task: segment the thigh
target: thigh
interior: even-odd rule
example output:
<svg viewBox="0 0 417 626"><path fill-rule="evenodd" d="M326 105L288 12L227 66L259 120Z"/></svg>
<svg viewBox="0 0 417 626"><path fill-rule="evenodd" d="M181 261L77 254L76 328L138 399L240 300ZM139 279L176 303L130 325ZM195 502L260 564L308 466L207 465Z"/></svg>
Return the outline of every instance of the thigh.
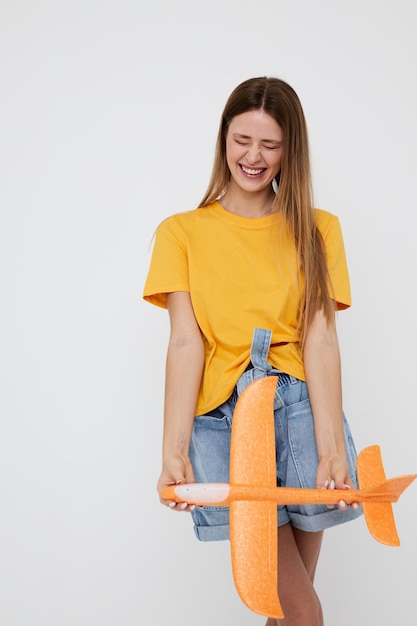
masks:
<svg viewBox="0 0 417 626"><path fill-rule="evenodd" d="M278 541L278 591L282 607L289 624L321 623L321 606L313 585L314 576L322 542L323 532L306 532L295 529L289 524L279 528Z"/></svg>
<svg viewBox="0 0 417 626"><path fill-rule="evenodd" d="M323 531L313 532L308 532L292 527L294 538L299 552L307 572L312 582L314 582L315 573L321 549L324 533Z"/></svg>

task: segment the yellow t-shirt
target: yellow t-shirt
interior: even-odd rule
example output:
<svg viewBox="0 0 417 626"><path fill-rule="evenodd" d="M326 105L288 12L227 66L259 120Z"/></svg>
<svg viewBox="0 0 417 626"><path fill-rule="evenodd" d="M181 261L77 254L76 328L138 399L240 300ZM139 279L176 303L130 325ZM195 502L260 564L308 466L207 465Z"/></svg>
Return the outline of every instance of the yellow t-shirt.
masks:
<svg viewBox="0 0 417 626"><path fill-rule="evenodd" d="M203 414L219 405L229 397L237 380L249 363L253 330L257 327L272 330L271 346L268 359L272 366L302 380L305 376L297 329L297 305L303 284L297 269L295 246L282 226L283 216L279 213L260 218L245 218L226 211L217 201L208 206L173 215L162 222L157 229L150 266L143 294L144 300L166 309L166 293L178 291L189 292L197 321L203 335L205 350L205 366L195 415ZM325 243L328 266L334 298L339 309L347 308L351 303L349 279L342 235L338 218L328 212L315 209L316 220Z"/></svg>

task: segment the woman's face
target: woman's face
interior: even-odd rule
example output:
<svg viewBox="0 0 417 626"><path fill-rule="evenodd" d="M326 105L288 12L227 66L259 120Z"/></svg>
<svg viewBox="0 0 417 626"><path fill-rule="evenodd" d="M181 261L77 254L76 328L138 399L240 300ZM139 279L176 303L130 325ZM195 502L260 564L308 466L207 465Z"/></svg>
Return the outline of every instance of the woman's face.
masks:
<svg viewBox="0 0 417 626"><path fill-rule="evenodd" d="M226 138L226 157L231 176L231 180L244 190L248 192L260 192L269 186L280 170L282 158L283 131L276 121L269 114L262 110L252 110L236 116L230 122Z"/></svg>

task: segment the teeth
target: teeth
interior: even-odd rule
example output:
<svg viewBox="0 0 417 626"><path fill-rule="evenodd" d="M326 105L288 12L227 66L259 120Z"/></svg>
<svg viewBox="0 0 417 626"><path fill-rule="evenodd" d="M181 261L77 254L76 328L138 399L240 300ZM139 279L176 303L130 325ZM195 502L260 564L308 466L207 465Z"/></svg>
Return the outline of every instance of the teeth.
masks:
<svg viewBox="0 0 417 626"><path fill-rule="evenodd" d="M250 169L243 166L241 166L243 171L248 174L252 175L256 175L259 174L263 171L263 168L259 169Z"/></svg>

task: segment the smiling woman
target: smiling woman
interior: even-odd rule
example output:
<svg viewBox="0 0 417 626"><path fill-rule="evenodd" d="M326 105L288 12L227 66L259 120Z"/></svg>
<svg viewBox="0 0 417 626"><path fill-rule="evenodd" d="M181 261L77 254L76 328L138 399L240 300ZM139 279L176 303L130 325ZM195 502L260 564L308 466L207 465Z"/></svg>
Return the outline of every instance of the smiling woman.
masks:
<svg viewBox="0 0 417 626"><path fill-rule="evenodd" d="M203 541L229 539L229 506L196 506L196 502L178 502L164 496L166 488L183 483L229 483L231 425L237 400L253 380L274 375L274 416L277 454L276 482L279 486L342 490L336 508L323 505L279 505L279 591L286 622L292 626L322 626L322 608L314 588L314 577L324 529L361 516L358 504L343 497L342 492L357 486L356 453L348 424L343 413L339 351L334 310L350 307L351 299L342 235L337 217L324 211L313 208L307 130L302 108L296 92L279 78L259 77L238 85L227 101L220 123L212 175L206 194L197 209L171 216L158 227L144 294L146 301L168 309L171 327L167 358L162 470L158 484L161 504L192 514L196 536ZM268 615L267 626L276 626L280 621Z"/></svg>
<svg viewBox="0 0 417 626"><path fill-rule="evenodd" d="M227 164L229 168L231 177L227 191L222 197L221 204L225 209L235 214L247 217L260 217L271 212L275 194L271 184L280 172L282 156L282 130L273 117L263 110L251 110L236 116L231 120L226 139L226 146ZM259 196L263 204L247 203L244 198L245 192L259 192L267 189L266 195Z"/></svg>

